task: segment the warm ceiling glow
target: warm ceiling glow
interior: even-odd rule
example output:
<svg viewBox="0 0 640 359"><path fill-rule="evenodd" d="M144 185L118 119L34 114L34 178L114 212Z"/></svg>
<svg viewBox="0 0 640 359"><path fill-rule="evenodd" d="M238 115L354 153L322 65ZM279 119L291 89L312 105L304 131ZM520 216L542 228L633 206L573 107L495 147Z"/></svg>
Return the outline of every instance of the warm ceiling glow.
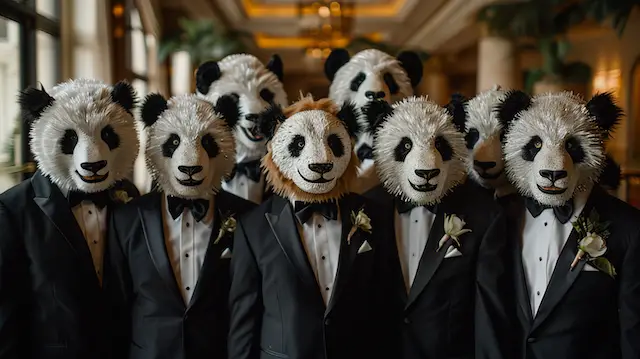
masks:
<svg viewBox="0 0 640 359"><path fill-rule="evenodd" d="M285 4L263 4L256 0L242 0L242 2L245 12L249 18L274 17L300 17L298 5L294 4L289 5ZM344 15L347 16L357 15L359 17L395 17L405 4L407 0L395 0L379 4L355 4L352 9L344 9ZM316 6L315 2L313 7L308 7L303 11L303 15L316 15L320 5ZM329 6L332 11L339 13L341 8L337 2L332 2Z"/></svg>
<svg viewBox="0 0 640 359"><path fill-rule="evenodd" d="M599 71L594 74L592 85L592 94L607 92L612 92L617 98L620 87L621 77L621 72L618 68L614 70Z"/></svg>
<svg viewBox="0 0 640 359"><path fill-rule="evenodd" d="M261 33L256 33L254 38L258 47L264 49L304 48L313 48L317 47L317 39L310 37L280 37L272 36ZM347 37L340 37L332 39L331 43L326 43L327 47L331 47L335 48L340 47L346 47L349 43L351 39ZM366 36L366 37L374 41L382 41L382 33L374 33Z"/></svg>
<svg viewBox="0 0 640 359"><path fill-rule="evenodd" d="M117 4L113 7L112 12L115 17L120 17L123 15L124 11L124 6L121 4Z"/></svg>
<svg viewBox="0 0 640 359"><path fill-rule="evenodd" d="M323 6L318 9L318 15L324 18L326 18L330 16L331 14L331 12L329 8L325 6Z"/></svg>

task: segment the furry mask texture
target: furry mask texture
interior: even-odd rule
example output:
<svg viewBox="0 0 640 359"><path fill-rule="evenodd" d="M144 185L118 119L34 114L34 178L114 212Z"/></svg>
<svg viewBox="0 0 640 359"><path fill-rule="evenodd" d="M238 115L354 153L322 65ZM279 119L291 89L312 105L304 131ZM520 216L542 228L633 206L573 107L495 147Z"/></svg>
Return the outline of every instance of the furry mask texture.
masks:
<svg viewBox="0 0 640 359"><path fill-rule="evenodd" d="M134 119L131 113L136 101L136 93L127 82L120 82L111 86L96 80L77 79L58 84L48 94L45 89L29 88L19 94L19 101L24 119L30 123L30 145L39 169L63 190L75 190L88 193L106 190L117 181L124 179L132 172L139 145Z"/></svg>
<svg viewBox="0 0 640 359"><path fill-rule="evenodd" d="M464 137L455 127L452 115L449 111L424 97L410 97L389 107L382 104L369 104L366 111L369 118L375 118L374 158L378 175L383 185L390 193L407 201L422 205L438 203L447 193L464 180L467 160Z"/></svg>
<svg viewBox="0 0 640 359"><path fill-rule="evenodd" d="M277 105L264 112L261 117L261 130L268 140L268 151L261 164L266 172L266 179L276 193L282 196L308 202L321 202L339 198L350 192L357 175L358 160L353 151L353 139L358 130L358 123L356 111L353 105L348 103L340 109L329 99L314 100L311 96L306 96L282 111Z"/></svg>
<svg viewBox="0 0 640 359"><path fill-rule="evenodd" d="M615 104L613 97L608 93L596 95L588 102L569 92L539 95L531 98L519 91L511 91L497 108L501 118L510 119L504 147L507 175L522 195L533 198L542 204L550 206L560 206L573 197L576 191L580 191L590 187L598 178L605 164L604 140L618 123L622 112Z"/></svg>
<svg viewBox="0 0 640 359"><path fill-rule="evenodd" d="M466 145L469 152L470 159L467 170L470 177L477 183L486 188L496 189L508 185L508 180L504 171L504 163L502 149L502 141L504 137L504 127L495 108L505 96L506 91L497 86L490 90L484 91L463 104L462 116L458 116L462 121L458 123L458 128L464 133ZM460 102L459 98L453 97L450 106Z"/></svg>
<svg viewBox="0 0 640 359"><path fill-rule="evenodd" d="M176 96L166 101L160 94L150 94L145 98L140 117L144 123L147 136L146 156L148 168L158 183L161 190L170 195L186 198L207 198L219 190L223 178L231 173L235 160L235 142L233 134L233 127L238 121L237 99L232 96L219 97L215 106L193 94Z"/></svg>
<svg viewBox="0 0 640 359"><path fill-rule="evenodd" d="M242 115L235 128L238 156L245 157L261 157L266 151L266 142L259 132L257 127L258 115L272 103L285 106L289 103L281 81L283 77L283 65L279 55L274 55L265 67L256 57L246 54L234 54L226 57L218 62L212 61L201 64L196 72L196 82L197 92L206 99L213 103L221 96L230 94L237 97Z"/></svg>

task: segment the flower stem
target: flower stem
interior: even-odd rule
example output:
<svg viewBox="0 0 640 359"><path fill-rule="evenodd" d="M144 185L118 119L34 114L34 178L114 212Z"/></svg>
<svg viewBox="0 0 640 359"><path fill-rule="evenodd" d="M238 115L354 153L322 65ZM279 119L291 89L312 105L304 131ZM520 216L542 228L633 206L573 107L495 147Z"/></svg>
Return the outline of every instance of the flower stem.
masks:
<svg viewBox="0 0 640 359"><path fill-rule="evenodd" d="M582 249L579 249L572 263L571 264L571 270L573 270L580 260L584 257L585 253Z"/></svg>
<svg viewBox="0 0 640 359"><path fill-rule="evenodd" d="M352 227L347 237L347 243L350 245L351 238L355 233L357 229L357 227L353 226L355 227Z"/></svg>

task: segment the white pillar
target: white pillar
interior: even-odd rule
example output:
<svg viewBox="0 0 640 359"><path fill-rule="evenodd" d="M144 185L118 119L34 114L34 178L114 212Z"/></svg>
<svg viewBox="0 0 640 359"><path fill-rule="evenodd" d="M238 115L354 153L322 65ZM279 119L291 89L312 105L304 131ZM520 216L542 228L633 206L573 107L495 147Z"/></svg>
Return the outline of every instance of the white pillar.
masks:
<svg viewBox="0 0 640 359"><path fill-rule="evenodd" d="M477 92L488 90L497 84L507 89L518 88L520 83L515 45L507 39L494 36L486 36L479 39L478 53Z"/></svg>

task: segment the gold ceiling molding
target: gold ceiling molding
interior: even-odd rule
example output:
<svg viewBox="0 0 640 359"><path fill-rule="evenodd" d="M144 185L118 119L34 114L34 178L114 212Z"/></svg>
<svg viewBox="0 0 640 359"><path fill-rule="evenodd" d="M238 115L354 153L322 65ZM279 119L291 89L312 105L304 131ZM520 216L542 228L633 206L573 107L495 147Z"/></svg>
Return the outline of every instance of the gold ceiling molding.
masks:
<svg viewBox="0 0 640 359"><path fill-rule="evenodd" d="M333 48L346 47L349 43L351 39L348 37L341 37L335 38L325 44L319 44L317 39L312 37L284 37L272 36L262 33L255 33L254 38L256 44L259 48L266 49L307 48L320 46L321 47ZM384 38L381 33L374 33L364 36L374 41L380 41Z"/></svg>
<svg viewBox="0 0 640 359"><path fill-rule="evenodd" d="M289 17L296 17L300 16L298 7L295 3L290 5L286 4L266 4L260 3L254 0L242 0L243 7L245 12L249 18ZM407 0L395 0L387 3L379 4L355 4L352 10L346 8L343 15L348 16L354 15L358 17L389 18L397 16ZM312 10L307 9L305 15L312 15Z"/></svg>

